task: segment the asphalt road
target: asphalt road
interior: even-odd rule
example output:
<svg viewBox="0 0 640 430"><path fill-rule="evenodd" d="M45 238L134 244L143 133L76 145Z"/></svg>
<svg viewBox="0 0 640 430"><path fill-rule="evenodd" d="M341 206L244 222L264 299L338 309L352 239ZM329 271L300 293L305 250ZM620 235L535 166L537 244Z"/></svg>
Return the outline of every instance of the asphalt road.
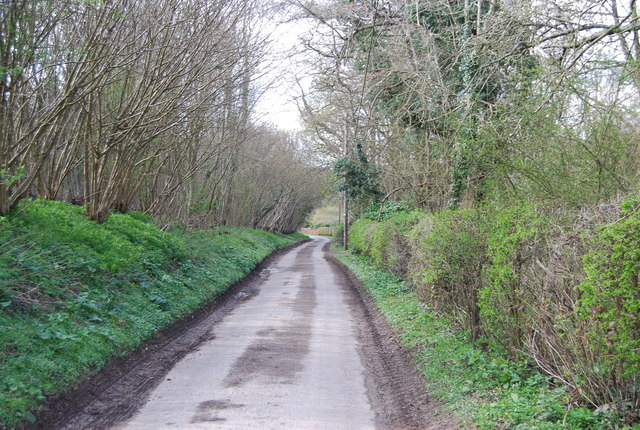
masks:
<svg viewBox="0 0 640 430"><path fill-rule="evenodd" d="M138 429L376 429L376 414L371 402L371 384L366 381L367 375L357 334L355 318L349 302L343 274L325 259L326 239L316 238L311 242L293 249L279 258L265 271L257 282L254 294L241 292L244 300L213 327L211 339L178 362L151 394L147 402L130 420L113 428L130 430Z"/></svg>

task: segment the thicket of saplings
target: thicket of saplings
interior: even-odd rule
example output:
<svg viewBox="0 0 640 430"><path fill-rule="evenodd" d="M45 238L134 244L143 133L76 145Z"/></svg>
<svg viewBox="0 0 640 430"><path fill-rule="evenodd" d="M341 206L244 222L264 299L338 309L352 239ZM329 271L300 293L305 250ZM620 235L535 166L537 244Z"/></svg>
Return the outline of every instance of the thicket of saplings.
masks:
<svg viewBox="0 0 640 430"><path fill-rule="evenodd" d="M301 238L299 234L283 235L245 228L227 227L205 230L163 232L154 225L151 218L138 212L111 215L102 225L89 220L82 207L56 201L26 200L0 220L0 428L12 428L21 423L35 420L39 406L46 397L71 387L103 366L109 359L126 354L148 337L211 300L244 276L262 259L276 249L293 243Z"/></svg>
<svg viewBox="0 0 640 430"><path fill-rule="evenodd" d="M258 95L263 92L258 79L267 67L266 60L270 47L269 37L256 22L270 16L272 6L255 0L182 0L98 1L58 0L0 2L0 215L6 214L29 195L51 200L64 200L83 204L89 218L105 223L114 209L121 212L134 209L170 220L201 226L227 224L260 228L272 231L295 231L321 192L313 169L290 134L254 124L254 109Z"/></svg>
<svg viewBox="0 0 640 430"><path fill-rule="evenodd" d="M469 334L470 339L479 347L500 351L516 360L525 359L567 388L570 402L589 406L632 422L638 422L640 359L640 299L639 293L640 265L640 196L631 196L587 209L572 210L530 205L451 210L434 213L420 211L380 212L371 210L369 219L362 219L351 226L350 245L356 251L367 255L379 266L407 279L427 305Z"/></svg>

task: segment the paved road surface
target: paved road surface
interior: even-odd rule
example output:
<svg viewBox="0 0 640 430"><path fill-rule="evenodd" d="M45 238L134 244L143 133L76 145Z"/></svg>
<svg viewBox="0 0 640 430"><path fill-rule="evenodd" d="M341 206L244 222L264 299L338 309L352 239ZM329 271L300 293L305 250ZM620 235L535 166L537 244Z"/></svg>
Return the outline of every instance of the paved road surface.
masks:
<svg viewBox="0 0 640 430"><path fill-rule="evenodd" d="M354 321L339 272L324 259L326 239L317 238L310 242L294 249L279 258L262 276L255 296L245 293L246 299L213 328L213 338L202 344L198 350L188 355L173 368L151 395L146 405L129 421L115 428L124 429L375 429L375 415L367 393L365 374L354 326Z"/></svg>

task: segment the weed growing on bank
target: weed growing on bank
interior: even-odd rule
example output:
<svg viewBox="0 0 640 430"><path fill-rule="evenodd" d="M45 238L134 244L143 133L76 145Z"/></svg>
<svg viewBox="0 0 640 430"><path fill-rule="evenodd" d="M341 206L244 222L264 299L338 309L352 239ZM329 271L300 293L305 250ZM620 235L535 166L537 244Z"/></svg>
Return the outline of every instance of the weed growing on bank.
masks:
<svg viewBox="0 0 640 430"><path fill-rule="evenodd" d="M473 425L481 429L507 428L512 429L571 429L603 430L623 427L606 411L594 411L584 408L568 408L570 399L564 387L536 371L525 362L513 362L498 354L475 347L469 341L469 334L452 328L452 323L436 313L421 301L419 296L398 277L378 269L363 256L335 250L336 256L351 269L374 298L377 305L391 325L398 329L404 346L416 349L415 357L424 376L429 392L443 399L449 407L461 416L468 417L466 425Z"/></svg>
<svg viewBox="0 0 640 430"><path fill-rule="evenodd" d="M111 358L126 354L159 330L194 311L241 279L265 257L278 248L294 243L305 237L298 234L284 236L251 229L225 228L193 232L181 230L166 233L151 224L151 218L139 213L114 214L102 225L86 219L82 208L60 202L38 200L24 204L4 218L0 216L0 428L10 428L24 421L33 421L39 404L48 396L70 387L99 369Z"/></svg>

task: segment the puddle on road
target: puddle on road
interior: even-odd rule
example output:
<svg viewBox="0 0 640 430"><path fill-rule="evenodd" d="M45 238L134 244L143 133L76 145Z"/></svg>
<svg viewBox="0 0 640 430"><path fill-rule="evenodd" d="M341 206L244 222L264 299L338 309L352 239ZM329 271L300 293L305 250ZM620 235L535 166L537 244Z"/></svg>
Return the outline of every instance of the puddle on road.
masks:
<svg viewBox="0 0 640 430"><path fill-rule="evenodd" d="M274 267L264 268L260 273L260 277L264 279L265 278L266 278L271 274L280 272L280 270Z"/></svg>
<svg viewBox="0 0 640 430"><path fill-rule="evenodd" d="M226 419L218 416L217 411L244 407L246 405L240 404L234 404L227 400L212 400L210 401L201 402L198 407L196 413L192 418L191 423L215 422L220 421L225 421Z"/></svg>

